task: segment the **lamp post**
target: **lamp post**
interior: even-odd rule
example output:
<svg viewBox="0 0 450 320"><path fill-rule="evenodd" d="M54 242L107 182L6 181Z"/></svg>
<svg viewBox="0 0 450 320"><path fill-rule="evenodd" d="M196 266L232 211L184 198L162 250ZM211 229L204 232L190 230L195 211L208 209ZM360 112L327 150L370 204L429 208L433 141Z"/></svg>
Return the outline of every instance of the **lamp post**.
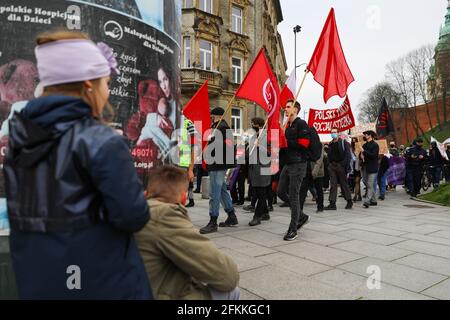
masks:
<svg viewBox="0 0 450 320"><path fill-rule="evenodd" d="M301 32L301 26L297 25L293 28L294 36L295 40L294 41L294 63L295 75L295 79L297 79L296 76L296 71L297 67L296 60L297 52L296 47L297 49L296 43L297 33Z"/></svg>

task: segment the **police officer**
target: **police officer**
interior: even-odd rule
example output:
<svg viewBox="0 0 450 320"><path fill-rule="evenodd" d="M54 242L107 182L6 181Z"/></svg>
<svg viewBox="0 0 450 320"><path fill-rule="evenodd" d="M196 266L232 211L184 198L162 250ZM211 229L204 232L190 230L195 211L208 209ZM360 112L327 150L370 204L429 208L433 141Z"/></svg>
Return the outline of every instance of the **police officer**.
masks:
<svg viewBox="0 0 450 320"><path fill-rule="evenodd" d="M417 138L413 144L414 145L406 150L405 156L408 168L407 173L408 177L407 179L408 185L408 189L411 197L416 197L419 193L420 195L421 181L423 173L424 165L427 159L427 153L425 149L423 149L423 138Z"/></svg>

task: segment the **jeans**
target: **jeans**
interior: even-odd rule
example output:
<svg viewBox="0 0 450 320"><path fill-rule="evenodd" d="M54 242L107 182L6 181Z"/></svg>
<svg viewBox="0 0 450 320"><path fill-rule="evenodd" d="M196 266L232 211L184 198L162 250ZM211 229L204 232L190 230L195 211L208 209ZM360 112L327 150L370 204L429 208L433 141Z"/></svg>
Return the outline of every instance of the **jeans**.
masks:
<svg viewBox="0 0 450 320"><path fill-rule="evenodd" d="M226 213L230 214L234 213L234 209L229 191L227 190L227 186L225 182L225 178L226 170L221 170L217 171L213 171L209 172L209 208L209 212L210 216L215 217L219 217L220 202L224 208Z"/></svg>
<svg viewBox="0 0 450 320"><path fill-rule="evenodd" d="M301 214L299 198L299 194L300 188L302 181L306 174L307 165L306 161L301 163L286 164L283 168L280 177L278 188L278 195L281 200L285 202L290 204L291 216L291 220L290 224L289 229L296 232L299 219Z"/></svg>
<svg viewBox="0 0 450 320"><path fill-rule="evenodd" d="M367 174L367 195L363 202L366 204L370 204L370 202L376 202L376 187L377 173L371 173Z"/></svg>
<svg viewBox="0 0 450 320"><path fill-rule="evenodd" d="M387 177L388 173L387 170L383 176L378 176L378 180L379 194L381 197L384 197L386 192L387 181Z"/></svg>

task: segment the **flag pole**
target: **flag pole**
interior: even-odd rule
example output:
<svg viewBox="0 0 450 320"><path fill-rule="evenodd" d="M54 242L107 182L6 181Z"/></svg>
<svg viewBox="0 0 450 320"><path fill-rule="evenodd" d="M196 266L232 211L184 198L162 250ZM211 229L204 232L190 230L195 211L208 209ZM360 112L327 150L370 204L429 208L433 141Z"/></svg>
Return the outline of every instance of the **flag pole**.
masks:
<svg viewBox="0 0 450 320"><path fill-rule="evenodd" d="M305 69L304 75L298 90L295 97L295 101L297 101L298 98L304 83L307 75L310 71L307 69Z"/></svg>
<svg viewBox="0 0 450 320"><path fill-rule="evenodd" d="M265 129L268 123L268 119L266 119L265 123L262 129L259 131L258 136L256 141L259 141L259 139L262 133ZM249 154L249 155L252 154L256 146L255 144L254 144Z"/></svg>
<svg viewBox="0 0 450 320"><path fill-rule="evenodd" d="M213 136L216 130L219 126L221 122L222 122L225 115L227 113L235 99L236 96L234 94L233 96L230 100L225 110L223 115L220 118L217 125L214 129L212 133Z"/></svg>

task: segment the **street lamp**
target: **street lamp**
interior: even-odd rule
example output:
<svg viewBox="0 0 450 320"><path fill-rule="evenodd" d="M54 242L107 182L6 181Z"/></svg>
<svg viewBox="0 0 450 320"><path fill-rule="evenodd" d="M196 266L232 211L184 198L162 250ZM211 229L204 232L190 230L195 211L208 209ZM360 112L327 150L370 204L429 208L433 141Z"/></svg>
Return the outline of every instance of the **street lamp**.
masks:
<svg viewBox="0 0 450 320"><path fill-rule="evenodd" d="M297 33L300 33L301 31L301 26L297 25L293 28L293 30L295 38L294 43L295 41L294 48L294 59L295 79L297 79L296 76L296 68L297 70L296 58L297 54L296 53L296 43Z"/></svg>

